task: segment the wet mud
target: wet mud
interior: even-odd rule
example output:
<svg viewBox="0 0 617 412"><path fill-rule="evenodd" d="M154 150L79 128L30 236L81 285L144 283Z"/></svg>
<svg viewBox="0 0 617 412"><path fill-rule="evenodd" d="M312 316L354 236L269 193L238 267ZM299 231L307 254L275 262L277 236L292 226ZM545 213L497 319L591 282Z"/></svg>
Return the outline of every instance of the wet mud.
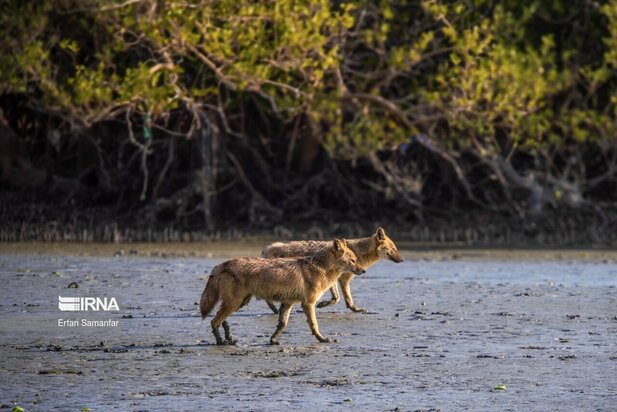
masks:
<svg viewBox="0 0 617 412"><path fill-rule="evenodd" d="M499 256L438 252L421 256L407 251L405 263L380 262L351 283L355 303L370 313L351 313L343 303L316 310L322 334L337 339L338 343L321 344L312 336L303 313L296 306L278 347L267 344L278 322L264 302L255 300L229 319L237 346L215 346L209 323L200 319L197 303L210 269L222 259L178 256L170 258L124 253L106 256L79 256L63 254L16 253L0 249L0 411L19 405L28 410L262 410L463 410L614 410L617 402L617 268L613 252L606 252L594 259L574 253L542 260L526 254ZM58 296L116 298L120 311L62 312L58 306ZM68 326L66 320L117 321L117 326Z"/></svg>

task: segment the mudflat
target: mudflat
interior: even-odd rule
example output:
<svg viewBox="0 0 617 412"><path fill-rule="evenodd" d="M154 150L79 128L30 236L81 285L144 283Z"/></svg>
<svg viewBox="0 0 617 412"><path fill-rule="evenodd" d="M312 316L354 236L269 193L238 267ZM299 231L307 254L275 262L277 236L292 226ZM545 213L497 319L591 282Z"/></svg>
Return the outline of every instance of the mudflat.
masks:
<svg viewBox="0 0 617 412"><path fill-rule="evenodd" d="M210 269L224 257L258 253L262 245L233 248L165 246L113 245L80 249L0 245L0 408L9 409L18 404L28 410L201 410L318 410L322 409L397 410L614 410L617 398L617 254L613 251L556 250L522 251L459 250L455 251L404 251L405 263L380 262L350 284L356 305L369 309L369 314L350 313L343 303L316 311L322 334L338 339L338 343L320 344L312 337L304 315L295 308L278 347L267 344L278 321L263 301L255 300L228 319L238 346L215 346L208 319L201 321L197 304ZM115 298L120 311L104 311L104 305L85 311L59 311L58 297Z"/></svg>

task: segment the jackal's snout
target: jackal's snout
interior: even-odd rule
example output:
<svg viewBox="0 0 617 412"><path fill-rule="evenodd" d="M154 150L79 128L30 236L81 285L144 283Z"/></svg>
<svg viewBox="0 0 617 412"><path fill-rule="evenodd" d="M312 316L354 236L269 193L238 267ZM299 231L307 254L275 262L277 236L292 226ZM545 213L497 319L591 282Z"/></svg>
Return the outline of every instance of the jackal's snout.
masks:
<svg viewBox="0 0 617 412"><path fill-rule="evenodd" d="M388 256L388 258L392 261L396 263L400 263L404 261L404 259L397 253L389 253Z"/></svg>

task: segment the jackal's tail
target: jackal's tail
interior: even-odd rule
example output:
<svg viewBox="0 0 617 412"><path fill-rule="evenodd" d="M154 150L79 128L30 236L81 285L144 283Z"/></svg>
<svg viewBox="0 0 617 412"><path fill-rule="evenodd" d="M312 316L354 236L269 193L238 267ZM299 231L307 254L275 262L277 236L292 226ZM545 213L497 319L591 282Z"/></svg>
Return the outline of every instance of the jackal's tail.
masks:
<svg viewBox="0 0 617 412"><path fill-rule="evenodd" d="M284 252L283 247L284 249L285 244L280 242L276 242L267 246L262 250L261 257L266 258L289 257Z"/></svg>
<svg viewBox="0 0 617 412"><path fill-rule="evenodd" d="M261 253L261 257L265 258L269 258L270 253L271 245L265 247L264 248Z"/></svg>
<svg viewBox="0 0 617 412"><path fill-rule="evenodd" d="M217 276L223 269L220 264L212 270L204 290L201 296L200 303L200 310L202 319L206 317L212 310L218 301L219 299L219 289L218 285L219 281L219 276Z"/></svg>

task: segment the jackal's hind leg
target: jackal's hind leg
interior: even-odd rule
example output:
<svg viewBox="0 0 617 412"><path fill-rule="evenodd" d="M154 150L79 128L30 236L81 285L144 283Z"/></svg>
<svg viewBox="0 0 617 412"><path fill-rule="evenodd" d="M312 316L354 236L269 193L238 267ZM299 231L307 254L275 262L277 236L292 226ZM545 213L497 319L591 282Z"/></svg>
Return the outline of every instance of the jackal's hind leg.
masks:
<svg viewBox="0 0 617 412"><path fill-rule="evenodd" d="M329 300L322 301L317 304L317 307L320 308L335 304L339 302L340 300L340 295L339 293L337 284L334 284L330 289L331 294L332 298Z"/></svg>
<svg viewBox="0 0 617 412"><path fill-rule="evenodd" d="M218 327L212 326L212 330L215 337L216 343L218 345L224 345L225 341L222 338L219 331Z"/></svg>
<svg viewBox="0 0 617 412"><path fill-rule="evenodd" d="M236 345L237 341L233 339L228 322L223 320L222 324L225 334L225 339L224 344L235 345Z"/></svg>
<svg viewBox="0 0 617 412"><path fill-rule="evenodd" d="M266 301L267 304L274 314L279 314L279 310L275 304L271 301Z"/></svg>
<svg viewBox="0 0 617 412"><path fill-rule="evenodd" d="M287 325L289 318L289 316L293 306L293 304L286 304L282 303L279 312L279 321L276 329L274 333L270 339L270 344L275 345L279 344L278 338L283 331Z"/></svg>
<svg viewBox="0 0 617 412"><path fill-rule="evenodd" d="M346 278L341 277L339 280L347 308L348 308L354 312L363 313L368 313L367 309L359 308L354 305L350 289L350 284L351 278L344 277Z"/></svg>
<svg viewBox="0 0 617 412"><path fill-rule="evenodd" d="M237 343L231 339L231 333L226 320L230 315L239 309L245 297L236 298L238 297L234 297L230 299L224 299L217 313L211 322L212 329L216 340L217 345L234 344ZM218 329L221 325L224 327L226 340L223 340Z"/></svg>
<svg viewBox="0 0 617 412"><path fill-rule="evenodd" d="M242 302L240 306L240 308L244 307L245 306L249 303L252 298L252 295L247 295Z"/></svg>

